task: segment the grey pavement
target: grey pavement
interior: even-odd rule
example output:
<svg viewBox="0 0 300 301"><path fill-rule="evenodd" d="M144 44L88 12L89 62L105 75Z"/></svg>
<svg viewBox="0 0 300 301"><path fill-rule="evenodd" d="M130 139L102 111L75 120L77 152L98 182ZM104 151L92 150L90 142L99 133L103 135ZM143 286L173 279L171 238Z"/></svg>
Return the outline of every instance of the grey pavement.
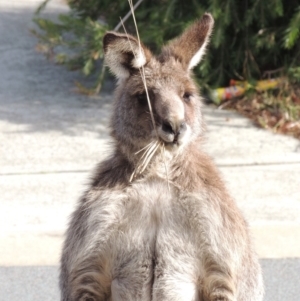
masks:
<svg viewBox="0 0 300 301"><path fill-rule="evenodd" d="M108 88L99 96L91 98L75 93L74 80L86 81L79 73L67 71L64 67L55 65L35 51L36 40L28 30L33 27L31 19L39 0L22 0L16 1L0 0L0 216L0 300L39 300L50 301L58 300L57 274L61 245L68 217L81 193L85 188L93 169L110 151L107 127L110 113L112 93ZM208 127L207 139L205 147L217 163L232 194L248 220L263 267L266 290L265 301L300 301L300 141L289 137L279 135L254 127L250 121L234 113L205 106L203 110ZM58 0L52 0L47 11L47 16L55 18L59 12L66 11L66 6Z"/></svg>
<svg viewBox="0 0 300 301"><path fill-rule="evenodd" d="M42 301L59 301L58 277L59 273L57 266L19 266L17 267L0 267L0 300L3 301L11 300L26 301ZM261 264L264 271L265 283L266 281L265 294L266 296L264 300L269 301L275 301L279 300L284 301L299 301L299 285L297 285L299 281L300 267L300 258L294 259L287 258L285 259L261 259Z"/></svg>

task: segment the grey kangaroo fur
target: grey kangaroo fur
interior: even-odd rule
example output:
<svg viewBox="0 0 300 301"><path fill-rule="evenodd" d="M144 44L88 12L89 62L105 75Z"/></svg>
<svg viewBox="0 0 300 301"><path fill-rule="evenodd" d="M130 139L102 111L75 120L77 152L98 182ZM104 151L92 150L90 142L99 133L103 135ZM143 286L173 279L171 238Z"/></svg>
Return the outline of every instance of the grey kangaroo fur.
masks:
<svg viewBox="0 0 300 301"><path fill-rule="evenodd" d="M165 46L159 56L155 56L133 36L112 32L106 34L103 41L106 63L118 79L110 128L114 143L113 156L99 164L90 186L81 199L71 219L64 244L61 260L60 284L62 301L118 301L132 300L151 301L260 301L264 295L260 265L252 246L247 225L240 211L228 193L213 162L202 150L204 126L201 110L201 98L190 71L199 63L207 45L214 21L211 15L206 13L180 36ZM131 181L131 177L141 161L146 159L146 146L155 141L159 142L143 172L136 173ZM142 66L144 70L155 122L154 129L140 72Z"/></svg>

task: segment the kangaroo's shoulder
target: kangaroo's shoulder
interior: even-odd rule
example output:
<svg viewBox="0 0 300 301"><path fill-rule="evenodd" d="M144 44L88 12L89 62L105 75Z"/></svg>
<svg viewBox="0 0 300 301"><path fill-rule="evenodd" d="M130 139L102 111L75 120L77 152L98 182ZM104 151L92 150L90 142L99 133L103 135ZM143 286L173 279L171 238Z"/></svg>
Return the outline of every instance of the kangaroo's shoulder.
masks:
<svg viewBox="0 0 300 301"><path fill-rule="evenodd" d="M129 181L130 177L133 171L133 167L131 163L127 160L125 156L117 152L113 154L113 155L99 163L94 172L93 176L92 176L90 185L91 189L101 189L101 190L105 189L120 188L124 188L129 185Z"/></svg>

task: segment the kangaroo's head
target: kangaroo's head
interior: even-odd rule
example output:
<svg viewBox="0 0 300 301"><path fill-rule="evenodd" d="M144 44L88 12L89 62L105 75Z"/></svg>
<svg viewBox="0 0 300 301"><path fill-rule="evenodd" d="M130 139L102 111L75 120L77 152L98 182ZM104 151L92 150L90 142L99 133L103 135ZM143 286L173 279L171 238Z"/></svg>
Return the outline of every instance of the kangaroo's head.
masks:
<svg viewBox="0 0 300 301"><path fill-rule="evenodd" d="M157 138L170 152L183 148L191 142L201 136L202 128L201 101L197 87L191 76L191 71L200 61L205 51L214 22L212 16L206 13L203 17L184 31L182 35L165 46L160 55L156 57L133 36L111 32L106 33L103 43L106 63L118 79L114 111L111 124L113 136L119 144L136 150L141 149ZM145 88L143 81L143 72L144 74L153 115L152 119Z"/></svg>

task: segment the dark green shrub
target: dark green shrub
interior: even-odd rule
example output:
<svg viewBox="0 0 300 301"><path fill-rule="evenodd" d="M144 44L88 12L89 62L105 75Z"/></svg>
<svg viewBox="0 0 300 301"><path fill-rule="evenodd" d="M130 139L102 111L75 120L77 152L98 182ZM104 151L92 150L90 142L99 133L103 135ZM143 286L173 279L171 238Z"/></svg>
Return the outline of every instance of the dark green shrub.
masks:
<svg viewBox="0 0 300 301"><path fill-rule="evenodd" d="M195 71L200 82L212 86L227 85L231 78L250 80L263 78L264 72L280 68L287 70L300 66L300 46L299 39L300 17L300 6L298 0L189 0L144 0L136 10L136 17L142 41L155 52L161 47L164 42L176 36L195 19L199 17L206 11L211 12L215 19L215 27L210 46L204 61ZM36 17L35 21L41 31L35 31L47 54L51 53L58 63L65 63L71 68L79 68L87 75L100 70L95 69L95 63L102 58L102 36L106 30L113 30L120 20L130 10L127 0L69 0L70 14L60 16L58 23ZM134 28L131 17L125 23L127 31L134 34ZM68 52L57 52L58 46L68 47Z"/></svg>

